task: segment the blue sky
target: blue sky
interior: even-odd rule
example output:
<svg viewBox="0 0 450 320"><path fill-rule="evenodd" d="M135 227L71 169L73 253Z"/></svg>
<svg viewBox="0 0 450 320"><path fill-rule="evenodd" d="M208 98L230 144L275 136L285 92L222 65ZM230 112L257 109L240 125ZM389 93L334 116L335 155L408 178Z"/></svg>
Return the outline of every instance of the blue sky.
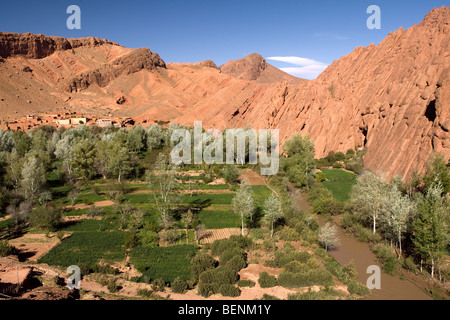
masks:
<svg viewBox="0 0 450 320"><path fill-rule="evenodd" d="M101 0L53 0L25 1L18 0L3 2L0 7L0 31L15 32L28 32L67 37L80 37L93 36L105 38L131 48L148 47L159 54L167 62L196 62L211 58L218 66L230 60L240 58L255 52L264 56L273 65L288 71L298 76L311 79L316 77L322 69L358 46L366 46L372 43L378 44L390 32L402 27L407 28L420 22L432 8L450 4L450 1L434 0L345 0L341 1L267 0L163 0L159 1L145 0L111 1ZM67 7L73 4L81 7L81 30L69 30L66 26L66 21L69 16L66 12ZM365 24L370 15L365 12L369 5L378 5L381 10L381 30L369 30Z"/></svg>

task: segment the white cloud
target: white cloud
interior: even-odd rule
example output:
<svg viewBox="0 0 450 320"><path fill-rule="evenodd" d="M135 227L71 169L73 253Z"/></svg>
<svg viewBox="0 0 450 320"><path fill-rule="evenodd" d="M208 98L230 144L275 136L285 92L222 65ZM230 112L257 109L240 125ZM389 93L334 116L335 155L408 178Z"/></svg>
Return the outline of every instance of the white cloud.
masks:
<svg viewBox="0 0 450 320"><path fill-rule="evenodd" d="M299 67L292 67L278 68L285 72L294 76L306 79L314 79L328 67L328 65L311 59L299 57L291 56L284 57L269 57L265 59L270 60L282 62L292 64Z"/></svg>

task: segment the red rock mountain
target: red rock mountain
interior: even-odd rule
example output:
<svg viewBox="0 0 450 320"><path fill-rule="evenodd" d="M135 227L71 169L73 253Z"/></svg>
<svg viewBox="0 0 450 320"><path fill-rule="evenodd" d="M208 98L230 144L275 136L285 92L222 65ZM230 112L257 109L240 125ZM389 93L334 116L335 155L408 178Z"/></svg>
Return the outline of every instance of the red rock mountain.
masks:
<svg viewBox="0 0 450 320"><path fill-rule="evenodd" d="M405 177L416 171L422 171L432 149L441 152L448 158L450 153L450 8L443 7L431 11L422 22L406 30L400 29L390 34L377 46L360 47L333 63L315 80L310 81L294 78L271 66L260 55L254 54L218 67L210 60L193 64L165 63L159 56L148 49L127 49L109 41L95 38L68 39L38 35L0 33L0 95L0 118L5 121L27 113L61 110L70 110L98 115L132 116L139 122L165 120L191 125L196 120L202 120L205 126L218 128L251 126L255 128L280 128L282 142L296 131L311 136L316 143L316 157L322 157L329 152L368 147L364 165L372 170L385 172L389 177L399 174Z"/></svg>

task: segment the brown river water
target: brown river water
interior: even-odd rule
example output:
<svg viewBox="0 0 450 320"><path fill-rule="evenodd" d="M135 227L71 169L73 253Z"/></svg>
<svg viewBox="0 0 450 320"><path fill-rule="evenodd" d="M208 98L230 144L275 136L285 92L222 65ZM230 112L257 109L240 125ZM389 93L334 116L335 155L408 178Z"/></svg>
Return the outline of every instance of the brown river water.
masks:
<svg viewBox="0 0 450 320"><path fill-rule="evenodd" d="M381 270L381 265L377 260L375 254L371 251L366 243L362 243L355 239L345 234L341 227L338 226L338 235L340 239L340 243L339 247L333 250L329 250L329 254L338 262L342 265L346 265L353 260L355 264L358 275L358 280L365 285L367 280L371 274L366 273L368 267L372 265L378 265ZM398 277L394 277L381 272L381 289L375 289L371 290L371 295L364 300L433 300L425 291L409 280L403 280ZM299 201L299 206L301 210L310 212L310 207L306 199L304 193ZM318 216L320 226L324 225L326 222L323 217ZM291 193L294 189L291 185L290 189Z"/></svg>

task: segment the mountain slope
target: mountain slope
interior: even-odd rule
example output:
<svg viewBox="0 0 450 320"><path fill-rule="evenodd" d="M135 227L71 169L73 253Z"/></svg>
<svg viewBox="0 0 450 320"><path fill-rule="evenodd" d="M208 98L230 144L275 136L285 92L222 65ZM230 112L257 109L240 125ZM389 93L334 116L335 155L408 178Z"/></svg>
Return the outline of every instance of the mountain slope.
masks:
<svg viewBox="0 0 450 320"><path fill-rule="evenodd" d="M389 177L399 174L406 177L416 170L421 172L431 151L436 150L450 157L450 8L443 7L431 11L422 22L406 30L400 29L392 33L377 46L360 47L333 63L316 80L308 81L290 76L268 64L261 55L253 54L218 67L210 60L193 64L165 63L159 56L148 49L129 49L112 42L95 38L69 39L27 34L23 35L0 33L0 99L1 120L8 120L30 112L65 110L101 116L132 116L139 123L152 123L156 120L173 121L191 126L195 120L202 120L205 127L224 128L228 127L279 128L281 141L287 140L295 131L308 135L315 140L317 157L323 157L330 151L345 151L355 148L367 148L365 166L376 171L382 171Z"/></svg>

